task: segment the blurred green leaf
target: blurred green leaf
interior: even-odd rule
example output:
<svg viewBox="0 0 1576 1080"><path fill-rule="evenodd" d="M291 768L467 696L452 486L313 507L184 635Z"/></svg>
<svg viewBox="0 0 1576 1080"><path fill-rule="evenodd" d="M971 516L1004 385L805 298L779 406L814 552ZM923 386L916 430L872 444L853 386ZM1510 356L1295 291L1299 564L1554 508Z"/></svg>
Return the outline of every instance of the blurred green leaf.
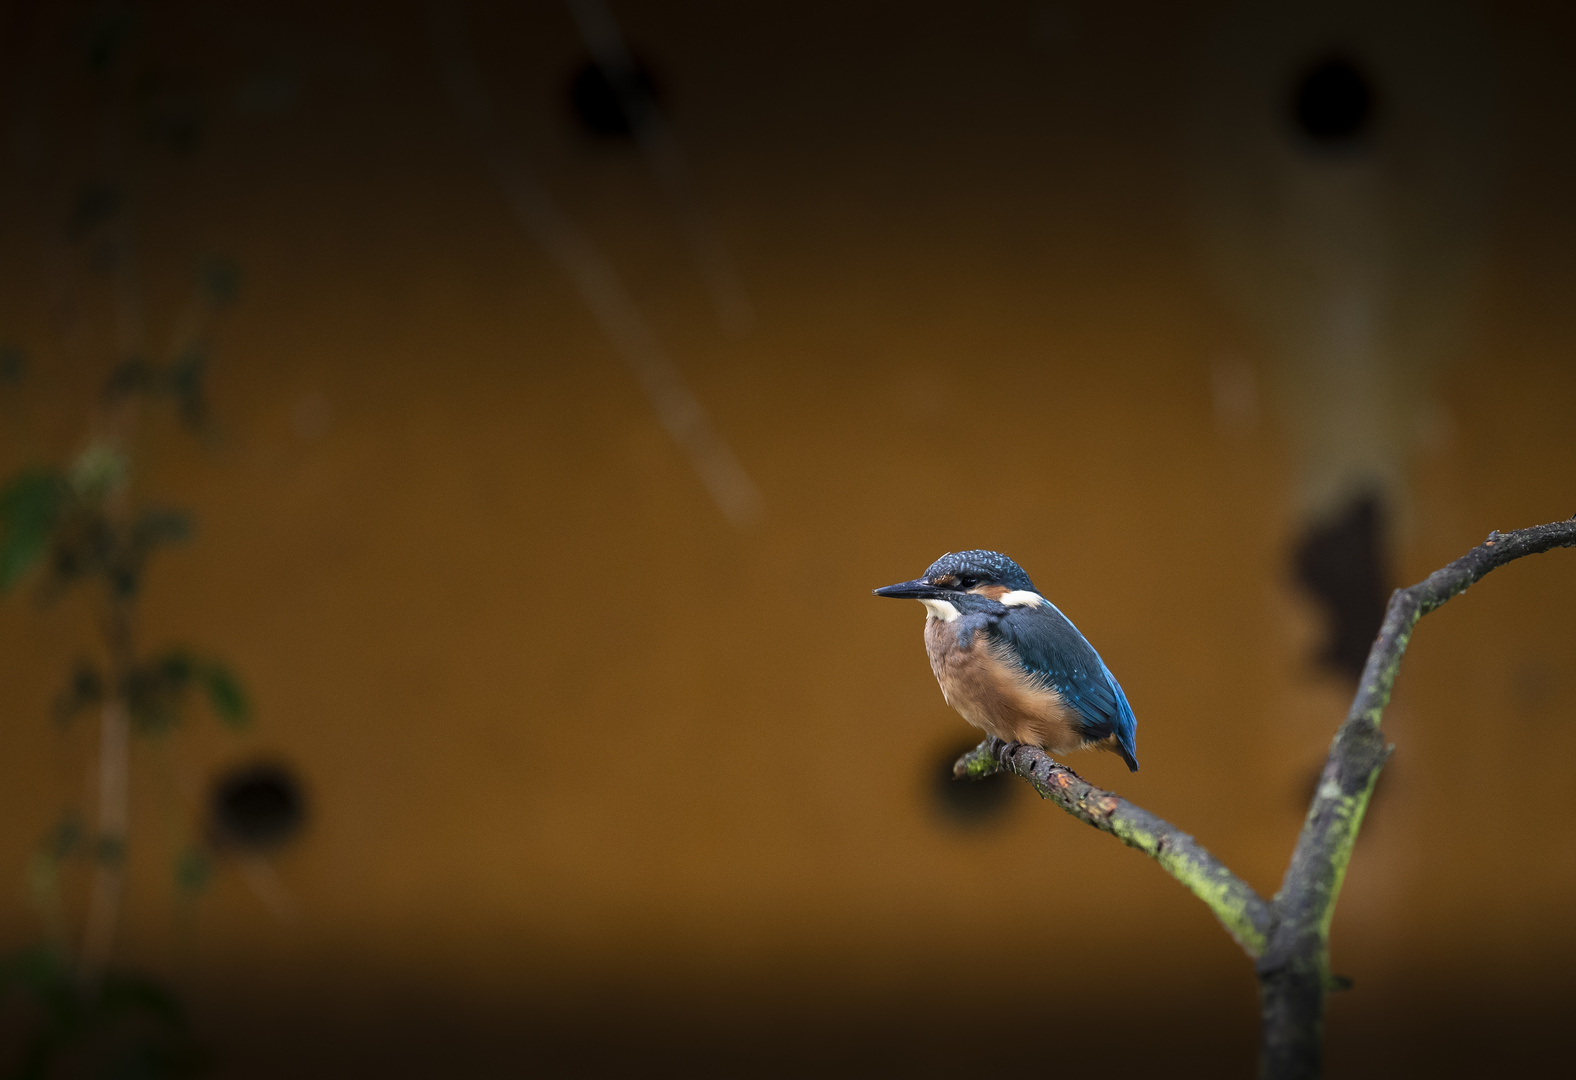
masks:
<svg viewBox="0 0 1576 1080"><path fill-rule="evenodd" d="M243 686L233 673L223 665L216 662L210 662L202 667L201 676L210 706L218 719L229 727L238 728L245 726L250 718L250 705Z"/></svg>
<svg viewBox="0 0 1576 1080"><path fill-rule="evenodd" d="M177 649L136 667L127 679L125 690L128 707L136 730L145 734L158 734L178 724L186 692L195 686L200 687L216 717L228 727L243 728L250 720L250 702L240 681L223 663L198 659L186 651Z"/></svg>
<svg viewBox="0 0 1576 1080"><path fill-rule="evenodd" d="M49 470L32 470L13 478L0 492L0 591L7 590L33 566L46 550L68 489L59 473Z"/></svg>

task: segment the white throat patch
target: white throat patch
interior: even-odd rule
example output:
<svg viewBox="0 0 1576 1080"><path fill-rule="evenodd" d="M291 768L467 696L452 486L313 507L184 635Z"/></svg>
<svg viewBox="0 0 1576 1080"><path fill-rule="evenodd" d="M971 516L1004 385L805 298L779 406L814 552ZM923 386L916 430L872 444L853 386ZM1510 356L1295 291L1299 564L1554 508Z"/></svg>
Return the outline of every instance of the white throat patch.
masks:
<svg viewBox="0 0 1576 1080"><path fill-rule="evenodd" d="M956 620L960 614L957 608L948 601L928 598L919 600L927 610L929 618L935 618L945 622Z"/></svg>

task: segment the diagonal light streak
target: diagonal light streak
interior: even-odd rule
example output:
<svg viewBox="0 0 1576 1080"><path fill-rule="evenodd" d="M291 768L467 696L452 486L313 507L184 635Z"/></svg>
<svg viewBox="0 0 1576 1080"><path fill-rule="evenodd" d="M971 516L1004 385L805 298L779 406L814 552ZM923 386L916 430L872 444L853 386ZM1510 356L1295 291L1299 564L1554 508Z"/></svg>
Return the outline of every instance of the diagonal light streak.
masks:
<svg viewBox="0 0 1576 1080"><path fill-rule="evenodd" d="M733 525L744 528L760 516L760 492L712 423L606 258L549 194L518 145L504 134L497 121L469 45L459 6L435 0L427 5L429 30L439 71L451 102L478 141L519 225L558 263L653 406L663 427L684 451L718 508Z"/></svg>

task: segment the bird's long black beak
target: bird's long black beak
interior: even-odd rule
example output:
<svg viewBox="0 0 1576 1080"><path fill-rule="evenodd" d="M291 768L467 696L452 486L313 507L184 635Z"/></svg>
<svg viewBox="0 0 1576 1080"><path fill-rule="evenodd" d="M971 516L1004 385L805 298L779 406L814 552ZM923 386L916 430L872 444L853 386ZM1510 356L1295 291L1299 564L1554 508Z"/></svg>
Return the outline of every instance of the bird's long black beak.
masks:
<svg viewBox="0 0 1576 1080"><path fill-rule="evenodd" d="M891 585L873 590L875 596L892 598L923 599L944 598L950 592L923 579L915 580Z"/></svg>

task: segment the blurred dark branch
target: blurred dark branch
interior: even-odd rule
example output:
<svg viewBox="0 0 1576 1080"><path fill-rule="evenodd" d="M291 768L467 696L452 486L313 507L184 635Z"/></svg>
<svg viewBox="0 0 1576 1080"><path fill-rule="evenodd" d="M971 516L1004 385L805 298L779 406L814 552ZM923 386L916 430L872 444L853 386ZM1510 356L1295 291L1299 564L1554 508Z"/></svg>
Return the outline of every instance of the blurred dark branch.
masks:
<svg viewBox="0 0 1576 1080"><path fill-rule="evenodd" d="M1078 819L1117 838L1147 855L1210 907L1227 931L1252 958L1260 956L1271 925L1270 905L1192 837L1148 811L1089 783L1037 747L1005 743L991 736L954 765L955 776L976 779L1001 771L1011 772L1030 782L1043 799L1051 800Z"/></svg>
<svg viewBox="0 0 1576 1080"><path fill-rule="evenodd" d="M1380 633L1371 647L1358 692L1337 733L1280 891L1268 904L1190 836L1142 808L1088 783L1039 749L988 739L956 762L955 776L977 778L1007 770L1029 781L1040 794L1084 822L1109 833L1152 858L1211 908L1234 939L1256 960L1262 1011L1261 1077L1271 1080L1310 1080L1321 1075L1324 995L1347 984L1329 973L1328 933L1346 869L1377 778L1392 748L1386 744L1379 725L1415 623L1496 568L1518 558L1576 544L1576 516L1568 520L1502 534L1493 531L1485 542L1415 586L1393 592Z"/></svg>

